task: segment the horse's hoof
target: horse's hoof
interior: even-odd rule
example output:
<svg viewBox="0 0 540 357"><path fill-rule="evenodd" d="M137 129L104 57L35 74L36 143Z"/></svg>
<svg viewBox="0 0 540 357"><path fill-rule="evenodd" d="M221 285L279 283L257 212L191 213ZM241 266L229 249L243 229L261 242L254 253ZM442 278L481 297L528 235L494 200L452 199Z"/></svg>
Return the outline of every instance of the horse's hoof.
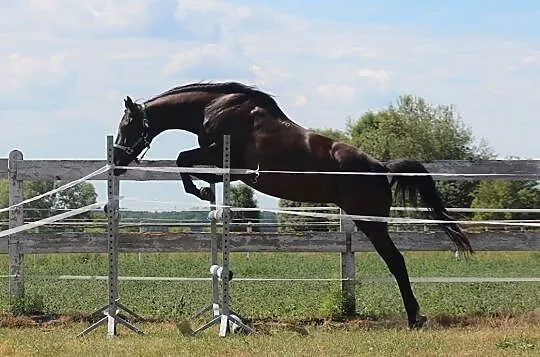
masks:
<svg viewBox="0 0 540 357"><path fill-rule="evenodd" d="M204 187L200 189L200 198L203 200L209 201L211 202L215 200L215 196L213 190L209 187Z"/></svg>
<svg viewBox="0 0 540 357"><path fill-rule="evenodd" d="M409 322L409 329L418 329L422 328L427 320L426 316L422 315L417 315L416 318L417 319L413 322Z"/></svg>

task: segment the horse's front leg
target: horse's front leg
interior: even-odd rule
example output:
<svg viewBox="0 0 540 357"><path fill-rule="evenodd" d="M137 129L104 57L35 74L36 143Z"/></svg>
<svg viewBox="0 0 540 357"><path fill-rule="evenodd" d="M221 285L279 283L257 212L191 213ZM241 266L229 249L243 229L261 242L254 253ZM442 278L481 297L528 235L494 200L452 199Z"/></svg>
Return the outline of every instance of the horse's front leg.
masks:
<svg viewBox="0 0 540 357"><path fill-rule="evenodd" d="M178 167L192 167L198 165L219 166L219 160L222 156L222 149L215 144L208 147L203 147L190 150L179 153L176 163ZM197 174L181 173L180 175L186 192L194 195L200 199L208 201L213 201L215 197L214 193L210 187L204 187L198 188L194 183L192 177L194 176L209 183L217 183L222 181L221 175L219 175L208 173Z"/></svg>

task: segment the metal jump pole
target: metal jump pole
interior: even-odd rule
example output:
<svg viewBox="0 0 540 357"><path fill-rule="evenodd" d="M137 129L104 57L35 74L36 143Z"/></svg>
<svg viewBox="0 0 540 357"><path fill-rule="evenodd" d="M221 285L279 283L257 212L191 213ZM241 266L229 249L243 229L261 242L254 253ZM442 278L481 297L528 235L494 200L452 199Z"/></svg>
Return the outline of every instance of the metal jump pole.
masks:
<svg viewBox="0 0 540 357"><path fill-rule="evenodd" d="M255 333L252 328L243 323L239 315L230 309L230 282L232 275L229 264L230 260L230 248L229 243L231 218L230 201L230 168L231 140L230 135L225 135L223 145L223 168L227 170L223 175L223 205L221 217L223 230L221 242L222 262L221 268L217 264L217 241L213 240L211 245L212 263L211 271L213 278L213 294L211 307L204 308L191 318L194 318L209 310L213 311L213 319L192 332L195 333L202 331L216 324L220 324L219 336L224 337L231 331L231 327L238 327L248 332ZM221 280L221 304L219 301L219 280ZM214 218L218 218L217 213Z"/></svg>
<svg viewBox="0 0 540 357"><path fill-rule="evenodd" d="M83 336L94 330L101 325L106 323L108 327L107 336L112 337L117 335L117 322L131 330L139 334L144 334L141 330L123 318L118 315L121 309L140 320L141 317L131 310L119 302L119 297L117 284L118 282L118 225L120 217L119 212L119 179L115 176L112 168L114 165L113 136L107 136L107 163L111 168L108 172L107 183L107 188L108 200L106 214L107 212L107 228L108 242L107 246L108 260L108 303L94 313L103 313L105 316L95 323L81 332L78 336Z"/></svg>

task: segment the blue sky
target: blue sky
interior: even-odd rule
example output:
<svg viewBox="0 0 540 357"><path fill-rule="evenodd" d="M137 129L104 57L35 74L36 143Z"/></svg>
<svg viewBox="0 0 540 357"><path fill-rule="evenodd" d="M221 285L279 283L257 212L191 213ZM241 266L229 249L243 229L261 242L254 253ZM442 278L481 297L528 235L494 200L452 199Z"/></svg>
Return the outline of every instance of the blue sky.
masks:
<svg viewBox="0 0 540 357"><path fill-rule="evenodd" d="M299 1L136 0L128 1L98 0L30 0L12 1L0 0L0 157L6 157L11 149L20 148L28 159L49 159L104 158L105 135L115 133L122 111L122 97L146 98L176 85L203 80L235 80L255 85L274 94L283 110L294 120L307 127L343 129L348 117L356 118L366 111L384 108L401 94L420 95L433 104L453 104L478 139L484 138L500 157L539 158L540 121L537 110L540 97L540 4L536 1L328 1ZM133 208L171 208L198 205L200 201L185 195L179 183L125 183L121 188L124 196L177 202L163 205L126 201L125 206ZM196 146L195 136L178 132L167 132L155 140L147 158L174 159L179 152ZM275 200L259 196L262 205L274 205ZM104 185L97 184L98 192L103 193Z"/></svg>

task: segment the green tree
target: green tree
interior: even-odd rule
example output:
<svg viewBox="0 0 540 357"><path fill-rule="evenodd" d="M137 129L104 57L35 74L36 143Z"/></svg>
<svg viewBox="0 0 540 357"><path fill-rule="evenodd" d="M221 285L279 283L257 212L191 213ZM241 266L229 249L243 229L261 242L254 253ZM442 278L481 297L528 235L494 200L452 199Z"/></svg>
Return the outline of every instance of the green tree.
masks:
<svg viewBox="0 0 540 357"><path fill-rule="evenodd" d="M338 220L319 217L314 217L290 214L279 213L278 216L279 229L283 232L292 231L335 231L339 230L339 222ZM336 208L336 206L332 204L327 204L303 202L297 202L288 200L280 199L277 205L284 210L296 210L303 207L304 209L316 207L321 209L311 209L307 212L318 213L330 213L335 214L340 212L336 209L327 209L324 207L332 208Z"/></svg>
<svg viewBox="0 0 540 357"><path fill-rule="evenodd" d="M245 208L257 208L257 201L254 196L254 192L252 188L244 184L238 184L236 185L231 185L230 198L230 204L232 207ZM244 224L250 222L255 223L259 223L260 211L252 210L254 211L233 211L232 214L233 223L240 223ZM236 231L246 231L246 226L242 225L235 225L233 224L231 228ZM257 229L253 229L255 232Z"/></svg>
<svg viewBox="0 0 540 357"><path fill-rule="evenodd" d="M97 195L94 186L90 183L83 183L69 189L59 192L54 195L48 196L24 205L25 215L25 219L36 220L44 218L56 213L56 210L71 209L82 207L96 202ZM41 180L35 180L33 181L24 181L23 192L24 199L28 199L52 190L66 183L61 181ZM0 180L0 207L7 207L9 199L8 184L7 180ZM91 217L91 213L87 212L77 217ZM2 217L7 219L7 213Z"/></svg>
<svg viewBox="0 0 540 357"><path fill-rule="evenodd" d="M36 220L42 219L51 216L53 213L52 208L54 208L57 195L51 195L29 203L24 205L24 211L25 219ZM33 181L25 181L23 185L23 191L24 199L31 198L49 191L57 187L55 181L45 180L37 180Z"/></svg>
<svg viewBox="0 0 540 357"><path fill-rule="evenodd" d="M8 206L9 197L8 186L8 181L6 180L0 180L0 208L4 208ZM2 212L4 213L0 213L0 230L5 230L8 225L7 221L8 219L8 212Z"/></svg>
<svg viewBox="0 0 540 357"><path fill-rule="evenodd" d="M8 181L6 180L0 180L0 207L7 207L9 198L9 196Z"/></svg>
<svg viewBox="0 0 540 357"><path fill-rule="evenodd" d="M92 204L96 202L97 194L94 186L90 183L83 183L78 185L59 193L53 208L58 209L70 209L77 208Z"/></svg>
<svg viewBox="0 0 540 357"><path fill-rule="evenodd" d="M438 160L454 160L486 158L491 154L485 144L475 145L471 130L465 125L454 107L445 105L431 105L421 98L410 95L400 96L395 105L391 104L388 109L377 112L370 112L366 113L356 121L349 121L347 128L353 145L381 160L398 159L411 159L423 161Z"/></svg>
<svg viewBox="0 0 540 357"><path fill-rule="evenodd" d="M492 156L491 151L484 142L476 143L474 139L470 128L465 125L454 107L445 105L431 105L421 98L410 95L400 96L395 105L390 105L388 109L377 112L367 112L356 121L349 121L347 128L352 144L369 154L383 161L395 159L410 159L422 161L445 160L475 160L486 159ZM470 207L473 198L472 193L479 182L469 181L438 181L437 185L447 206Z"/></svg>
<svg viewBox="0 0 540 357"><path fill-rule="evenodd" d="M511 208L515 209L520 208L540 207L540 187L536 181L514 181L499 180L495 181L484 181L479 184L473 193L474 198L471 207L476 208ZM536 213L518 213L506 212L502 213L494 212L474 212L474 220L520 219L540 219L540 214Z"/></svg>
<svg viewBox="0 0 540 357"><path fill-rule="evenodd" d="M320 134L338 141L346 143L351 144L351 139L350 135L348 131L344 131L337 129L323 128L325 129L310 129Z"/></svg>

